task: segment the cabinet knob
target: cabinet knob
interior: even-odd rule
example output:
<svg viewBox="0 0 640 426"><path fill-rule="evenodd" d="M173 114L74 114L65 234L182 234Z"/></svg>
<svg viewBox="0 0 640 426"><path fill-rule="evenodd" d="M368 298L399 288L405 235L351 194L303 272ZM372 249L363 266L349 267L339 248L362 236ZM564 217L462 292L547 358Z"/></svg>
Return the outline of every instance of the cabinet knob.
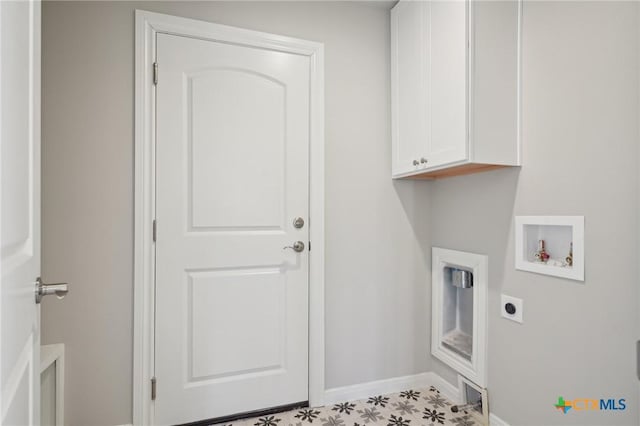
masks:
<svg viewBox="0 0 640 426"><path fill-rule="evenodd" d="M418 160L413 160L413 165L415 166L419 165L419 164Z"/></svg>
<svg viewBox="0 0 640 426"><path fill-rule="evenodd" d="M420 163L423 164L425 164L429 161L423 157L420 159Z"/></svg>

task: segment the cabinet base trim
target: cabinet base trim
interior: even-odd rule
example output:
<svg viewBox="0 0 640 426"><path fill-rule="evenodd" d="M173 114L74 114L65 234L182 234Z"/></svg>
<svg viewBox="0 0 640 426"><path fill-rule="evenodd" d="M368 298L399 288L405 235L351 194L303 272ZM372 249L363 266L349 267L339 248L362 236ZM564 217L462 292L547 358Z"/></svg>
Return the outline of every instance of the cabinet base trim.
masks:
<svg viewBox="0 0 640 426"><path fill-rule="evenodd" d="M470 163L444 169L429 171L414 175L408 176L405 178L414 179L434 179L457 176L494 170L512 166L485 164Z"/></svg>

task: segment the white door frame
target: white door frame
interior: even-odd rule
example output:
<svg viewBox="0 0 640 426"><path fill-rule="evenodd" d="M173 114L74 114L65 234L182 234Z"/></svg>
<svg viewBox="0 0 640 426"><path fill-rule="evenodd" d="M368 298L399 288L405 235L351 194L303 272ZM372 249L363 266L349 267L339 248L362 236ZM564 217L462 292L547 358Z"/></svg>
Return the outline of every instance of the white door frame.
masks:
<svg viewBox="0 0 640 426"><path fill-rule="evenodd" d="M255 47L308 56L311 64L310 77L310 188L309 229L313 250L309 250L309 402L311 406L319 406L324 404L324 171L324 48L322 43L314 42L151 12L136 10L135 63L135 202L134 225L134 345L133 386L133 424L138 425L154 425L154 406L151 400L151 380L154 370L154 306L155 250L153 240L153 222L155 215L155 111L156 104L153 67L156 53L156 34L162 33ZM162 389L162 378L158 378L158 392Z"/></svg>

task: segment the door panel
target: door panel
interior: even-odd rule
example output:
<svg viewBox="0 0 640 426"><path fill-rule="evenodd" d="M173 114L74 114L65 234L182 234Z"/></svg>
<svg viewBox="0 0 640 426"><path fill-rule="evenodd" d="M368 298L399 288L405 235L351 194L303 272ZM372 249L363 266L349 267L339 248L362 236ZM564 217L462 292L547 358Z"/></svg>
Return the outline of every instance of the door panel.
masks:
<svg viewBox="0 0 640 426"><path fill-rule="evenodd" d="M430 29L431 39L430 61L431 65L431 94L430 99L431 123L428 153L429 167L467 159L467 16L467 1L455 1L443 2L435 1L429 3L431 11Z"/></svg>
<svg viewBox="0 0 640 426"><path fill-rule="evenodd" d="M190 100L188 113L191 121L192 201L192 226L198 228L260 228L283 229L284 178L286 119L286 94L284 85L265 76L243 70L223 69L212 69L187 78L188 96ZM226 185L215 186L209 183L227 181ZM213 140L221 140L225 143L208 143ZM259 210L254 209L254 205L261 205Z"/></svg>
<svg viewBox="0 0 640 426"><path fill-rule="evenodd" d="M309 153L309 57L244 46L159 34L157 38L158 83L157 88L157 126L156 359L157 395L155 413L157 424L185 423L308 400L308 253L283 248L298 240L308 244L308 225L296 230L292 220L299 215L308 223Z"/></svg>
<svg viewBox="0 0 640 426"><path fill-rule="evenodd" d="M392 171L394 175L415 171L418 167L412 163L427 154L431 114L429 110L431 103L426 101L430 98L429 72L430 66L430 57L424 53L430 49L430 33L426 31L427 23L430 19L430 10L428 3L420 1L405 1L397 4L392 11L392 71L393 121L393 134Z"/></svg>
<svg viewBox="0 0 640 426"><path fill-rule="evenodd" d="M40 3L33 1L19 2L0 2L0 205L1 278L0 293L0 352L1 412L1 424L30 425L39 424L39 312L35 303L35 281L40 271Z"/></svg>
<svg viewBox="0 0 640 426"><path fill-rule="evenodd" d="M30 396L30 391L32 387L31 383L33 379L30 373L31 367L28 365L29 370L24 370L20 375L19 381L16 388L11 390L11 403L3 417L3 425L33 425L31 410L32 402Z"/></svg>
<svg viewBox="0 0 640 426"><path fill-rule="evenodd" d="M227 378L244 374L252 374L284 368L285 340L285 323L284 306L286 283L279 269L263 269L261 270L235 270L198 273L192 274L190 278L191 326L192 376L194 381L210 379ZM254 312L260 312L260 322L255 321L253 316ZM235 349L220 352L219 347Z"/></svg>

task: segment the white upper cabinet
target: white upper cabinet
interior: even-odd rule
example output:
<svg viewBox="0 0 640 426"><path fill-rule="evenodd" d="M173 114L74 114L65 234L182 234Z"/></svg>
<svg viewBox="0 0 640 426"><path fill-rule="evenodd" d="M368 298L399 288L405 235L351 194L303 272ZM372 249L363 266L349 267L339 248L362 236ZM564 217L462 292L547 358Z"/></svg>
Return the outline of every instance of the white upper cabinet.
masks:
<svg viewBox="0 0 640 426"><path fill-rule="evenodd" d="M410 177L433 178L457 175L503 167L520 165L519 106L519 85L520 1L417 1L401 0L391 11L392 146L392 174L394 178Z"/></svg>

